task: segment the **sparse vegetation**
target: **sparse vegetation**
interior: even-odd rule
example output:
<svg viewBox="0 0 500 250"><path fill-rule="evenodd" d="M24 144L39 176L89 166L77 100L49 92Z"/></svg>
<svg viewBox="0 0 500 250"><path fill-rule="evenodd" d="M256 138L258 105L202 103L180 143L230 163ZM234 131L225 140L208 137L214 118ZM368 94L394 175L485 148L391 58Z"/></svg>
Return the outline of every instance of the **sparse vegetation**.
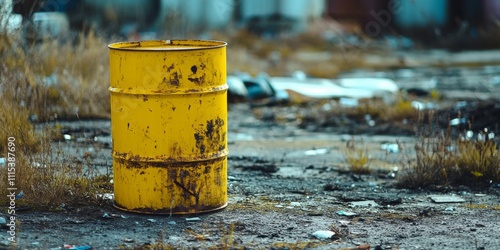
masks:
<svg viewBox="0 0 500 250"><path fill-rule="evenodd" d="M32 122L45 122L59 118L70 119L85 117L108 116L109 111L108 74L106 43L92 33L80 35L75 45L70 42L63 42L56 39L29 44L20 37L0 30L0 96L2 108L0 112L0 141L0 153L2 157L6 155L7 138L15 138L15 182L18 192L23 191L23 196L18 201L17 205L50 210L69 205L84 204L97 204L103 201L97 194L111 190L108 174L104 176L92 165L91 157L88 153L79 156L69 155L60 148L55 149L52 140L61 140L60 125L50 125L39 131L35 131ZM0 182L1 204L7 204L7 181ZM7 180L8 168L2 167L0 171L0 178Z"/></svg>
<svg viewBox="0 0 500 250"><path fill-rule="evenodd" d="M457 186L462 185L483 188L487 187L492 183L496 183L500 182L500 153L494 141L489 137L488 133L484 131L478 134L475 138L469 137L463 134L456 138L452 137L450 128L445 131L434 131L432 128L432 114L428 127L421 132L420 139L415 145L416 159L405 162L405 170L398 180L398 186L412 188L425 188L431 185L446 185Z"/></svg>
<svg viewBox="0 0 500 250"><path fill-rule="evenodd" d="M347 142L346 146L346 150L344 154L345 161L349 168L352 173L357 174L367 174L371 173L371 169L369 167L370 161L370 157L366 148L359 148L359 145L356 145L356 140L355 142L354 138ZM362 141L360 144L362 145Z"/></svg>

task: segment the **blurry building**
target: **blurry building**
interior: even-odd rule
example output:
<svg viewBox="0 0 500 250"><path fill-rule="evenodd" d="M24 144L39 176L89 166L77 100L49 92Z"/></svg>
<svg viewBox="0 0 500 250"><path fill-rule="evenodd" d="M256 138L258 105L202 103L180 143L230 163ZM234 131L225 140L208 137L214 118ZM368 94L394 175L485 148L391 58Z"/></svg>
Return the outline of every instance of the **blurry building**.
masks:
<svg viewBox="0 0 500 250"><path fill-rule="evenodd" d="M238 6L238 11L237 20L254 33L266 35L274 35L278 33L289 33L294 34L302 32L306 30L310 21L321 18L325 7L325 0L240 0Z"/></svg>

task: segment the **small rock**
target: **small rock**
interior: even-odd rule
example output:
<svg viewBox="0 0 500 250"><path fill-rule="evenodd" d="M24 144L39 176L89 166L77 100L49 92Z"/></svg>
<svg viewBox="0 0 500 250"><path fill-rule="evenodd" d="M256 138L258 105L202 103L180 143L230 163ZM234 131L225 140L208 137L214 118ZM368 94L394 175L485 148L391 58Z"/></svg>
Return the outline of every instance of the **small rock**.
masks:
<svg viewBox="0 0 500 250"><path fill-rule="evenodd" d="M122 240L123 242L127 243L131 243L135 242L135 240L130 238L126 238Z"/></svg>
<svg viewBox="0 0 500 250"><path fill-rule="evenodd" d="M40 244L40 242L32 242L31 245L35 247L39 246Z"/></svg>
<svg viewBox="0 0 500 250"><path fill-rule="evenodd" d="M0 226L5 226L7 223L6 219L4 217L0 217Z"/></svg>
<svg viewBox="0 0 500 250"><path fill-rule="evenodd" d="M335 234L335 233L331 231L327 231L321 230L313 233L312 236L316 237L318 239L322 240L327 239L331 239Z"/></svg>
<svg viewBox="0 0 500 250"><path fill-rule="evenodd" d="M377 207L380 205L375 202L376 201L370 200L366 200L368 201L359 201L351 202L350 205L354 207Z"/></svg>
<svg viewBox="0 0 500 250"><path fill-rule="evenodd" d="M457 196L447 195L433 195L428 197L434 202L437 203L460 203L465 202L465 199L462 198Z"/></svg>
<svg viewBox="0 0 500 250"><path fill-rule="evenodd" d="M444 211L455 211L455 207L448 207L444 209L446 210Z"/></svg>
<svg viewBox="0 0 500 250"><path fill-rule="evenodd" d="M396 143L382 143L380 146L381 149L387 151L385 152L394 153L399 153L399 145Z"/></svg>
<svg viewBox="0 0 500 250"><path fill-rule="evenodd" d="M479 223L474 226L478 227L487 227L483 224L479 224Z"/></svg>
<svg viewBox="0 0 500 250"><path fill-rule="evenodd" d="M299 202L291 202L290 205L293 206L301 206L301 203Z"/></svg>
<svg viewBox="0 0 500 250"><path fill-rule="evenodd" d="M322 149L318 149L308 150L303 153L308 156L313 156L326 154L330 151L329 150L328 148L320 148Z"/></svg>
<svg viewBox="0 0 500 250"><path fill-rule="evenodd" d="M337 214L342 216L351 217L356 216L357 214L353 212L339 211L338 210Z"/></svg>
<svg viewBox="0 0 500 250"><path fill-rule="evenodd" d="M237 178L233 176L228 176L227 179L229 181L242 181L242 179Z"/></svg>
<svg viewBox="0 0 500 250"><path fill-rule="evenodd" d="M171 225L176 225L176 222L174 221L169 221L168 224Z"/></svg>
<svg viewBox="0 0 500 250"><path fill-rule="evenodd" d="M154 219L148 219L146 220L152 223L156 223L158 221Z"/></svg>
<svg viewBox="0 0 500 250"><path fill-rule="evenodd" d="M195 222L200 221L202 220L198 217L195 217L191 218L186 218L186 221L189 222Z"/></svg>

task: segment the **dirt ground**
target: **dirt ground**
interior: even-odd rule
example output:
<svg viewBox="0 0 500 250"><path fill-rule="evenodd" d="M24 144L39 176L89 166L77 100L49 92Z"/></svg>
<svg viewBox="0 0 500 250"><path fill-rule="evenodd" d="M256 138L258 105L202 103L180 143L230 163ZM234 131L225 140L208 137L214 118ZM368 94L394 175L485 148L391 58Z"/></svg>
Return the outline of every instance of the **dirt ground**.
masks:
<svg viewBox="0 0 500 250"><path fill-rule="evenodd" d="M498 228L500 221L500 185L494 183L486 190L472 190L466 187L451 188L435 187L429 190L396 189L394 176L401 170L401 161L406 157L412 157L415 139L410 130L391 130L391 124L378 124L374 127L387 126L384 130L363 127L357 121L347 125L324 124L320 126L306 126L293 120L265 119L265 114L292 113L289 106L260 108L258 117L248 103L229 105L228 207L222 210L206 214L174 216L144 215L124 212L114 208L110 199L107 205L99 207L74 207L62 206L56 212L19 211L18 249L59 249L65 245L90 246L94 249L137 249L159 246L178 249L378 249L500 249L500 235ZM82 156L88 151L92 154L93 164L102 166L102 172L111 171L110 120L105 120L61 122L64 134L70 134L73 139L55 145L69 154ZM475 82L461 72L472 72L489 84L487 88L469 90L495 98L498 91L497 76L500 71L498 67L492 67L493 72L483 74L477 69L458 69L458 73L415 71L412 77L427 81L430 76L437 76L444 91L462 90L462 96L448 97L449 102L474 99L479 105L490 105L489 113L478 111L474 115L482 114L486 123L481 125L498 130L498 116L492 115L499 110L498 100L492 102L469 97L464 87L450 88L453 80L460 83ZM344 153L346 142L354 137L368 149L373 160L370 167L375 171L370 175L358 176L344 170ZM405 72L385 72L387 77L396 78L398 84L408 83ZM321 230L328 230L335 233L332 238L318 239L312 234ZM400 144L399 152L392 152L382 149L382 144ZM352 72L344 76L369 75L377 72ZM434 202L438 197L453 198L452 202Z"/></svg>

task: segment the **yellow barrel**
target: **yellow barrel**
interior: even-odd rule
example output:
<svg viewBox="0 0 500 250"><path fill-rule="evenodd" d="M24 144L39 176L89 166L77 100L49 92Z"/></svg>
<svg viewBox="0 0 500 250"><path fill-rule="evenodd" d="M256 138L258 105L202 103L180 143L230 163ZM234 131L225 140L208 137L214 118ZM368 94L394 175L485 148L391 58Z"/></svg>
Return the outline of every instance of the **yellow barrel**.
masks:
<svg viewBox="0 0 500 250"><path fill-rule="evenodd" d="M226 69L226 43L218 41L184 40L155 40L153 41L127 42L110 44L110 79L112 134L113 143L114 201L115 207L127 211L156 214L181 214L206 212L224 208L227 204L227 100Z"/></svg>

